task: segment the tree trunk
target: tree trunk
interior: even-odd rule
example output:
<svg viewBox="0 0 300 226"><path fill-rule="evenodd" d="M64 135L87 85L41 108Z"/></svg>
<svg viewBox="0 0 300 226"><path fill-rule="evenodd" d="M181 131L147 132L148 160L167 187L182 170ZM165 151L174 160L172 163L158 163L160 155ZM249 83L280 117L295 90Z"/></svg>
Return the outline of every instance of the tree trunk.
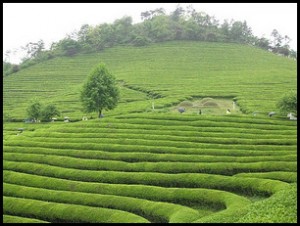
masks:
<svg viewBox="0 0 300 226"><path fill-rule="evenodd" d="M100 109L99 112L98 118L101 118L102 109Z"/></svg>

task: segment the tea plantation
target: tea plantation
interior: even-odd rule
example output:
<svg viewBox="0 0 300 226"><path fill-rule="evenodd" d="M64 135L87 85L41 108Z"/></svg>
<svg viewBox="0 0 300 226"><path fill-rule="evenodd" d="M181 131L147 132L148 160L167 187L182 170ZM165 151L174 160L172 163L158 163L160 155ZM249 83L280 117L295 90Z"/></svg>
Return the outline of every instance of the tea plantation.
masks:
<svg viewBox="0 0 300 226"><path fill-rule="evenodd" d="M278 111L275 104L282 94L297 87L296 62L253 47L234 44L191 42L169 42L143 47L115 47L96 54L79 55L69 58L56 58L20 71L5 78L3 86L4 116L17 122L3 122L3 222L21 223L64 223L68 222L91 223L241 223L271 222L278 223L297 223L297 121L291 121L278 115L267 117L269 111ZM81 110L79 95L82 85L90 71L101 60L117 78L121 93L121 101L116 109L104 112L104 118L95 119L96 113L85 115ZM206 113L199 115L194 112L179 113L171 110L179 104L200 100L204 98L225 98L229 100L236 97L239 110L227 116L220 105L216 106L221 113L217 115ZM33 97L44 103L54 103L62 113L61 117L68 116L72 122L28 123L21 122L26 116L26 109ZM82 116L87 116L89 120L81 121ZM22 133L17 132L19 128L24 129ZM259 112L255 117L252 112Z"/></svg>

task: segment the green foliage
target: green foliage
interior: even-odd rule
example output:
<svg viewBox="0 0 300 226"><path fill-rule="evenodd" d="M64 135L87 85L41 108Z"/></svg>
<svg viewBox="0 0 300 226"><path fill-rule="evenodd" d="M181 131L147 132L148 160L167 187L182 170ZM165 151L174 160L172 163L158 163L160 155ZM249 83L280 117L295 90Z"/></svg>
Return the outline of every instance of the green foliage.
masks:
<svg viewBox="0 0 300 226"><path fill-rule="evenodd" d="M38 101L34 101L34 103L33 103L27 108L27 112L28 116L34 120L35 121L37 121L41 116L41 112L42 106Z"/></svg>
<svg viewBox="0 0 300 226"><path fill-rule="evenodd" d="M113 219L117 222L218 222L236 222L240 219L246 221L295 222L295 205L288 206L282 195L271 205L266 202L250 208L260 200L267 201L290 187L288 183L297 181L297 122L278 118L268 118L265 113L274 109L278 97L287 89L296 89L296 65L293 60L276 56L258 49L235 44L172 42L139 47L115 47L100 53L53 59L18 72L4 78L4 108L5 118L18 119L25 113L30 99L37 95L42 103L56 102L63 115L78 119L82 118L78 101L80 90L86 74L100 59L105 61L118 80L120 88L120 103L101 120L91 120L73 123L49 123L39 124L5 123L3 129L4 189L5 195L4 208L5 214L45 220L51 222L106 222ZM252 115L188 115L169 112L169 108L187 100L192 101L195 97L218 98L216 96L234 100ZM189 24L190 30L180 28L186 22L179 16L177 24L166 17L150 12L150 16L145 19L155 32L156 40L168 38L167 28L174 29L172 35L179 39L195 30L195 37L199 39L215 38L206 31L214 33L213 29L205 31L202 26L211 26L202 14L194 14L195 20ZM124 40L120 37L104 36L109 42L99 38L105 28L114 35L115 24L98 27L95 34L90 26L83 27L81 39L94 47L105 48ZM116 23L120 32L126 32L134 27L126 20ZM138 36L146 37L144 27L139 27L126 41ZM295 204L296 196L291 195L286 201ZM252 116L253 110L261 111L262 115ZM24 133L17 135L17 128L24 128ZM151 108L151 101L155 102L155 112ZM271 214L264 212L263 205ZM10 219L15 222L21 219Z"/></svg>
<svg viewBox="0 0 300 226"><path fill-rule="evenodd" d="M175 214L177 218L182 217L176 221L178 222L184 222L199 218L199 215L197 211L187 207L170 203L150 201L143 199L119 196L113 195L91 194L79 192L62 191L58 191L47 189L37 188L33 188L5 183L4 186L4 195L8 196L37 199L45 201L52 201L54 202L85 205L99 207L119 209L139 215L147 219L157 223L169 222L170 219L174 220Z"/></svg>
<svg viewBox="0 0 300 226"><path fill-rule="evenodd" d="M112 73L120 83L120 100L118 106L106 114L115 115L131 112L139 112L152 111L151 102L147 97L148 93L159 94L159 98L155 99L155 110L164 110L194 96L210 97L223 96L238 97L237 105L251 115L255 110L266 116L268 112L273 111L277 112L276 103L286 90L296 89L296 62L290 59L279 57L267 52L255 48L233 44L186 42L170 42L140 47L120 47L112 48L98 54L88 54L75 56L71 58L64 57L50 60L18 72L13 75L4 78L3 93L4 111L10 111L12 118L24 119L29 100L37 96L42 103L54 102L62 113L74 119L82 119L81 103L78 99L82 85L90 71L100 60L105 62ZM98 114L88 114L95 118ZM247 75L253 72L253 78ZM237 82L244 85L235 86Z"/></svg>
<svg viewBox="0 0 300 226"><path fill-rule="evenodd" d="M45 221L60 222L70 222L85 223L89 222L94 223L125 223L134 222L147 223L147 220L139 216L123 211L105 208L100 208L78 205L70 204L66 204L30 199L19 198L4 196L3 199L3 213L13 215L25 215L40 219Z"/></svg>
<svg viewBox="0 0 300 226"><path fill-rule="evenodd" d="M247 44L259 47L265 50L271 50L275 53L296 58L297 53L288 46L290 39L286 34L283 38L275 28L272 33L273 41L269 40L263 37L261 38L257 37L252 34L252 29L248 26L246 21L235 21L233 20L229 23L225 20L223 24L219 24L219 22L215 17L202 12L198 12L190 6L185 10L181 6L177 6L175 10L168 15L163 8L142 12L141 15L143 22L132 25L132 18L128 16L115 20L111 25L107 23L99 24L94 27L87 24L82 25L78 32L69 35L56 43L52 43L51 50L44 50L44 43L41 39L37 42L31 42L22 48L27 51L27 57L22 61L20 69L22 69L51 58L61 56L72 56L79 53L87 53L99 51L118 45L126 45L143 46L153 42L160 42L172 40L191 40L215 42L233 42ZM8 58L11 51L8 51L5 56ZM273 46L269 45L272 41Z"/></svg>
<svg viewBox="0 0 300 226"><path fill-rule="evenodd" d="M49 223L46 221L44 221L32 218L27 218L23 217L15 216L4 214L3 215L3 223Z"/></svg>
<svg viewBox="0 0 300 226"><path fill-rule="evenodd" d="M49 105L47 105L43 110L42 108L41 115L41 120L45 122L47 122L51 121L51 118L55 116L60 116L60 112L57 109L55 105L51 104Z"/></svg>
<svg viewBox="0 0 300 226"><path fill-rule="evenodd" d="M149 44L150 44L150 39L147 38L142 36L137 36L132 40L132 44L135 46L145 46Z"/></svg>
<svg viewBox="0 0 300 226"><path fill-rule="evenodd" d="M297 172L285 172L276 171L272 172L268 172L250 173L243 173L237 174L234 176L249 177L260 178L264 178L278 180L290 183L297 183Z"/></svg>
<svg viewBox="0 0 300 226"><path fill-rule="evenodd" d="M3 77L6 76L10 75L10 74L18 72L20 70L20 66L15 64L12 64L8 62L3 61Z"/></svg>
<svg viewBox="0 0 300 226"><path fill-rule="evenodd" d="M255 203L249 206L247 210L247 213L238 220L238 223L288 223L286 222L293 223L297 223L297 184L295 183L290 185L287 189L281 191L275 194L269 198Z"/></svg>
<svg viewBox="0 0 300 226"><path fill-rule="evenodd" d="M80 47L79 43L71 38L65 38L54 44L53 43L52 47L54 54L61 56L61 55L66 56L72 56L76 54L80 51Z"/></svg>
<svg viewBox="0 0 300 226"><path fill-rule="evenodd" d="M141 220L157 223L176 222L234 223L242 219L246 222L262 221L283 222L294 222L296 209L294 203L288 207L290 212L286 213L282 206L288 206L282 198L276 199L276 206L267 202L291 187L289 183L297 181L296 125L294 121L279 119L238 115L223 116L201 115L186 115L150 112L146 113L126 114L102 118L101 122L97 120L91 120L73 123L29 124L24 125L25 131L16 137L16 128L22 127L21 123L5 123L3 150L4 214L8 214L45 220L51 222L106 222L112 219L119 222L133 222ZM258 216L265 215L263 211L259 214L255 209L263 209L264 205L272 213L257 220ZM122 215L110 212L102 212L108 209L122 211ZM290 195L288 202L295 203L295 195ZM102 210L96 213L93 209ZM75 211L83 214L76 215ZM257 203L261 205L251 207Z"/></svg>
<svg viewBox="0 0 300 226"><path fill-rule="evenodd" d="M46 122L52 121L51 120L51 118L55 116L59 116L60 114L55 105L51 104L50 104L45 107L43 107L41 103L36 100L27 108L27 112L28 116L36 122L37 120L41 119L41 121Z"/></svg>
<svg viewBox="0 0 300 226"><path fill-rule="evenodd" d="M87 81L84 85L81 94L81 98L84 108L85 112L91 112L95 111L99 113L98 117L101 118L101 113L103 109L108 110L115 108L118 102L119 98L119 92L115 79L111 73L107 70L106 66L101 62L90 74Z"/></svg>
<svg viewBox="0 0 300 226"><path fill-rule="evenodd" d="M4 158L13 161L21 161L41 163L57 166L62 166L79 169L98 170L119 170L129 172L152 172L175 173L211 173L225 175L233 175L240 172L256 172L281 170L290 171L295 171L298 166L294 163L282 161L278 162L274 161L266 161L268 162L261 161L253 163L251 162L246 164L242 163L237 163L223 162L221 167L219 163L212 163L208 162L204 163L188 163L190 162L180 163L176 162L172 163L164 162L148 163L146 168L144 163L124 163L123 161L101 160L79 159L70 157L50 156L46 156L34 154L29 154L24 156L21 154L16 153L12 154L8 153L4 153Z"/></svg>
<svg viewBox="0 0 300 226"><path fill-rule="evenodd" d="M285 114L291 112L296 114L297 116L297 91L289 91L288 93L284 94L284 96L277 102L277 106L280 110L281 112Z"/></svg>
<svg viewBox="0 0 300 226"><path fill-rule="evenodd" d="M138 205L143 202L144 204L139 210L143 209L141 215L149 217L149 215L158 222L163 220L163 222L189 222L193 220L197 214L186 206L194 207L196 205L212 211L214 213L221 210L229 215L238 209L244 207L251 202L245 198L229 192L215 190L196 188L188 189L190 188L172 188L153 186L119 184L97 183L89 183L78 181L67 180L21 173L4 170L4 181L14 184L39 188L44 188L53 190L77 192L83 192L80 194L89 193L91 198L93 193L107 195L115 195L120 197L111 198L113 196L106 196L112 199L106 200L104 196L99 196L104 200L103 205L108 205L105 203L114 203L114 206L122 206L127 210L131 209L131 211L135 209L131 202L122 203L118 202L121 198L120 196L124 196L138 198L143 200L136 200ZM155 206L148 200L156 201ZM25 196L33 196L34 194L29 194ZM15 193L12 188L10 192ZM176 203L176 205L169 205L172 203ZM102 205L99 201L97 205ZM85 195L87 199L89 195ZM68 200L68 202L72 202L72 200ZM161 209L163 206L166 208Z"/></svg>

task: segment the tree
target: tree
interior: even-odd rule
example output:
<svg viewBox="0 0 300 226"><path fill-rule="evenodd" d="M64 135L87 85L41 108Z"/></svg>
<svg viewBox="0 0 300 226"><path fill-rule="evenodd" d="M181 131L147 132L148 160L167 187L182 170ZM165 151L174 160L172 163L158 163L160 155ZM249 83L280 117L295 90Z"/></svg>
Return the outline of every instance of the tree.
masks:
<svg viewBox="0 0 300 226"><path fill-rule="evenodd" d="M255 44L255 45L263 49L268 50L270 47L270 41L267 39L263 37L258 39L256 39Z"/></svg>
<svg viewBox="0 0 300 226"><path fill-rule="evenodd" d="M77 41L70 38L64 38L57 43L53 43L51 48L53 49L53 50L57 55L72 56L79 52L80 50L80 45Z"/></svg>
<svg viewBox="0 0 300 226"><path fill-rule="evenodd" d="M40 118L41 114L41 110L42 106L38 101L35 101L34 103L30 105L27 109L28 116L31 118L35 121L36 121Z"/></svg>
<svg viewBox="0 0 300 226"><path fill-rule="evenodd" d="M282 42L283 38L276 29L273 29L272 33L271 34L272 39L273 39L272 41L273 47L275 50L282 45Z"/></svg>
<svg viewBox="0 0 300 226"><path fill-rule="evenodd" d="M59 116L60 114L60 113L57 109L55 105L51 104L47 106L41 111L41 120L47 122L47 121L51 121L51 118L55 116Z"/></svg>
<svg viewBox="0 0 300 226"><path fill-rule="evenodd" d="M291 50L290 53L290 55L289 56L293 58L297 59L297 52L295 50Z"/></svg>
<svg viewBox="0 0 300 226"><path fill-rule="evenodd" d="M115 20L113 24L114 35L117 43L124 44L122 43L127 43L131 40L132 24L132 18L127 16L120 19Z"/></svg>
<svg viewBox="0 0 300 226"><path fill-rule="evenodd" d="M180 18L181 17L184 15L185 11L182 7L178 4L176 7L175 11L171 13L171 19L175 21L178 21Z"/></svg>
<svg viewBox="0 0 300 226"><path fill-rule="evenodd" d="M95 111L99 113L98 117L100 118L103 109L107 110L111 110L117 105L119 98L119 91L116 85L115 77L109 72L104 64L100 62L90 74L87 81L83 86L83 89L81 93L81 98L85 112L93 112Z"/></svg>
<svg viewBox="0 0 300 226"><path fill-rule="evenodd" d="M291 91L287 93L278 101L277 106L280 110L281 112L286 114L287 113L291 112L296 114L297 116L297 91Z"/></svg>
<svg viewBox="0 0 300 226"><path fill-rule="evenodd" d="M22 49L27 51L27 54L28 58L33 59L37 57L44 49L44 45L45 45L43 40L39 40L39 41L35 43L33 42L28 43L25 47L22 47Z"/></svg>

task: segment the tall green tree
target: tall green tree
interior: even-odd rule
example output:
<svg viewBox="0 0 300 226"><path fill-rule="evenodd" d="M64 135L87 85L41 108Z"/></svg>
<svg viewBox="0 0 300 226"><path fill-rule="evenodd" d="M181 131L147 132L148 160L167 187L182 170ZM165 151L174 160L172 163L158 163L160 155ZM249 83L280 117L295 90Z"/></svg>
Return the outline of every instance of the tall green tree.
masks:
<svg viewBox="0 0 300 226"><path fill-rule="evenodd" d="M55 116L60 116L60 112L58 110L55 105L51 104L49 105L47 105L41 112L41 120L45 122L51 121L51 118Z"/></svg>
<svg viewBox="0 0 300 226"><path fill-rule="evenodd" d="M101 63L95 67L90 74L87 81L83 86L81 94L81 98L85 112L99 112L98 116L100 119L103 110L110 110L116 107L119 99L119 91L114 76L111 74L103 63Z"/></svg>
<svg viewBox="0 0 300 226"><path fill-rule="evenodd" d="M287 113L291 112L296 114L297 116L297 91L290 91L284 95L283 96L277 103L277 107L279 108L281 112L286 114Z"/></svg>
<svg viewBox="0 0 300 226"><path fill-rule="evenodd" d="M55 54L59 55L70 56L77 54L80 50L80 45L77 41L70 38L65 38L61 40L57 43L54 43L52 46L52 48Z"/></svg>
<svg viewBox="0 0 300 226"><path fill-rule="evenodd" d="M35 121L36 121L40 118L41 114L42 105L37 101L34 101L27 109L27 113L29 117L33 119Z"/></svg>

